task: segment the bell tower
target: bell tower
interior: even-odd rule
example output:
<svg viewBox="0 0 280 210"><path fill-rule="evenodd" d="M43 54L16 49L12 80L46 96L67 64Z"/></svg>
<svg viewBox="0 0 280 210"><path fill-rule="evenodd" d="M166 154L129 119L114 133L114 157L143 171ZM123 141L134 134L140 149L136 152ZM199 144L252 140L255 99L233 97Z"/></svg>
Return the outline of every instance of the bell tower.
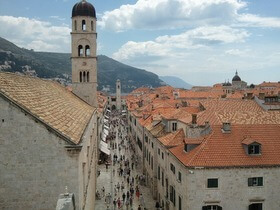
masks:
<svg viewBox="0 0 280 210"><path fill-rule="evenodd" d="M116 104L117 110L121 110L121 83L119 79L118 79L116 83Z"/></svg>
<svg viewBox="0 0 280 210"><path fill-rule="evenodd" d="M97 46L96 41L97 37L96 28L96 14L95 9L92 4L91 4L85 0L82 0L74 5L72 12L72 30L71 34L72 50L71 63L72 61L72 83L73 93L85 101L93 107L97 107L97 63L96 48Z"/></svg>

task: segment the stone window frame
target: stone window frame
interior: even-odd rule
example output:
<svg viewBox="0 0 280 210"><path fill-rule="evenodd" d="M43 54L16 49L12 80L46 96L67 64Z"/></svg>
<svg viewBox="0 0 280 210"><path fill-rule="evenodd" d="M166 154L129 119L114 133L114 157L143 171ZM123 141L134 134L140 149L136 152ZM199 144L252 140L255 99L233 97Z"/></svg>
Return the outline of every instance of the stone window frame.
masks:
<svg viewBox="0 0 280 210"><path fill-rule="evenodd" d="M248 187L263 187L264 185L264 183L263 185L264 181L263 177L249 177L248 180Z"/></svg>
<svg viewBox="0 0 280 210"><path fill-rule="evenodd" d="M207 178L206 184L206 188L209 189L219 189L219 178L217 177L210 177L212 178ZM213 180L217 180L217 187L216 185L214 186L210 186L210 180L215 181Z"/></svg>
<svg viewBox="0 0 280 210"><path fill-rule="evenodd" d="M255 143L249 144L248 147L248 154L251 155L261 155L261 144L260 144L256 142Z"/></svg>
<svg viewBox="0 0 280 210"><path fill-rule="evenodd" d="M172 122L172 129L173 133L175 131L177 131L177 122Z"/></svg>

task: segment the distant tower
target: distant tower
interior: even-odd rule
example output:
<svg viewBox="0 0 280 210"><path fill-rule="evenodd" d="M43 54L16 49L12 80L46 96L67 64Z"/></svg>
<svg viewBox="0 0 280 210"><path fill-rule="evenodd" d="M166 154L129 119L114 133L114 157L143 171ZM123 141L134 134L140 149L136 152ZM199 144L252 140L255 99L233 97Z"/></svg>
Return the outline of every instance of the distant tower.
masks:
<svg viewBox="0 0 280 210"><path fill-rule="evenodd" d="M119 79L118 79L116 83L116 102L117 110L121 110L121 83Z"/></svg>
<svg viewBox="0 0 280 210"><path fill-rule="evenodd" d="M72 55L71 59L72 63L72 81L73 93L75 94L88 103L93 107L97 107L97 71L96 42L97 37L96 28L96 14L95 9L92 4L85 1L87 0L83 0L80 2L75 4L72 10L72 30L71 34L72 42Z"/></svg>

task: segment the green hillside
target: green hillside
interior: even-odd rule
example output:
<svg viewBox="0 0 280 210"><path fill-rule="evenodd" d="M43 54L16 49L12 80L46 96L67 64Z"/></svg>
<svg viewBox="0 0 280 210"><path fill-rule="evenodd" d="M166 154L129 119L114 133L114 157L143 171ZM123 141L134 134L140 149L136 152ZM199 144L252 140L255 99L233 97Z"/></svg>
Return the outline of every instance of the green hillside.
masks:
<svg viewBox="0 0 280 210"><path fill-rule="evenodd" d="M36 71L37 76L43 78L61 78L67 81L66 83L72 80L67 77L71 75L71 65L70 54L64 53L34 52L36 51L20 48L14 44L0 37L0 71L19 72L23 72L27 69ZM110 89L110 92L115 93L115 83L117 79L120 79L122 84L122 91L126 93L130 92L134 89L142 86L157 87L162 85L163 83L156 74L140 69L135 68L121 63L101 54L98 58L98 89L101 90L104 88Z"/></svg>

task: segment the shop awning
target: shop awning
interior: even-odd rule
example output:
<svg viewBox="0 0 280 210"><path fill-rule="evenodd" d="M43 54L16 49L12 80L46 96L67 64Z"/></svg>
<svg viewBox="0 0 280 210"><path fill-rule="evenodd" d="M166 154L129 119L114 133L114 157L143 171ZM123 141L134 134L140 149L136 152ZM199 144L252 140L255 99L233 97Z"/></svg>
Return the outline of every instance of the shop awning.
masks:
<svg viewBox="0 0 280 210"><path fill-rule="evenodd" d="M108 144L103 141L100 141L99 148L102 152L108 155L110 155L110 150L108 148Z"/></svg>

